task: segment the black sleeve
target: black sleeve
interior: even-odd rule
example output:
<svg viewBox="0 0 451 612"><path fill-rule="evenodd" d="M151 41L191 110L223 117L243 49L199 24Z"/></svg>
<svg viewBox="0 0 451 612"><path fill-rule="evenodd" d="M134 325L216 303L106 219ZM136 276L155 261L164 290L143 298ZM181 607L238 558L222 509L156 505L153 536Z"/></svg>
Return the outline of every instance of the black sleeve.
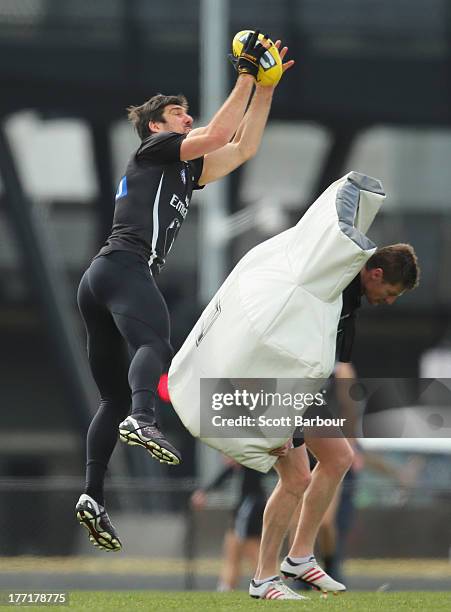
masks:
<svg viewBox="0 0 451 612"><path fill-rule="evenodd" d="M170 132L154 133L142 142L136 153L136 158L142 160L150 161L156 163L168 163L180 161L180 152L181 144L187 135Z"/></svg>
<svg viewBox="0 0 451 612"><path fill-rule="evenodd" d="M355 321L356 317L354 312L345 320L344 324L341 341L339 349L337 353L337 357L338 361L346 363L350 363L355 334Z"/></svg>
<svg viewBox="0 0 451 612"><path fill-rule="evenodd" d="M203 170L204 157L203 156L190 161L190 165L194 179L193 182L193 190L204 189L205 185L200 186L198 183Z"/></svg>
<svg viewBox="0 0 451 612"><path fill-rule="evenodd" d="M343 306L341 314L341 318L343 318L341 340L337 354L338 360L342 362L349 363L351 360L351 356L355 334L356 310L361 306L361 294L362 292L360 276L358 273L351 283L343 290Z"/></svg>
<svg viewBox="0 0 451 612"><path fill-rule="evenodd" d="M217 488L223 484L234 472L236 468L232 465L233 466L227 466L209 483L202 489L207 492Z"/></svg>

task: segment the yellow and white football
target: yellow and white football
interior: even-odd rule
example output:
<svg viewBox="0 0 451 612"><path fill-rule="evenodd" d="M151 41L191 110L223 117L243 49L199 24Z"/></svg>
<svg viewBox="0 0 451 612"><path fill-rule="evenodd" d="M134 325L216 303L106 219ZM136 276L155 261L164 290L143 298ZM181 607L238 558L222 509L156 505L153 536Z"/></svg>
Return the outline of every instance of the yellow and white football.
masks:
<svg viewBox="0 0 451 612"><path fill-rule="evenodd" d="M278 50L272 41L269 38L270 46L261 59L257 78L257 82L263 86L273 86L278 83L282 75L282 62ZM237 33L234 37L232 43L232 52L235 57L239 57L242 51L244 43L248 35L254 31L250 30L244 30ZM260 33L259 36L259 40L263 39L264 35Z"/></svg>

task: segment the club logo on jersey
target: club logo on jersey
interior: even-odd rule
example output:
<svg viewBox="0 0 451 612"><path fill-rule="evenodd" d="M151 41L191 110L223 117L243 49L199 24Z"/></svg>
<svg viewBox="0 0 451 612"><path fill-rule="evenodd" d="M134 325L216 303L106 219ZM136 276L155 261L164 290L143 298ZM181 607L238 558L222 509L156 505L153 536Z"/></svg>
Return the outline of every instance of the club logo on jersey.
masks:
<svg viewBox="0 0 451 612"><path fill-rule="evenodd" d="M173 195L170 201L170 205L176 209L184 219L185 219L188 212L189 200L188 196L186 196L185 204L176 194L173 194Z"/></svg>
<svg viewBox="0 0 451 612"><path fill-rule="evenodd" d="M180 171L180 175L183 183L186 185L186 175L185 168L184 168Z"/></svg>
<svg viewBox="0 0 451 612"><path fill-rule="evenodd" d="M121 180L118 187L115 198L116 201L121 198L126 196L127 194L127 179L125 175Z"/></svg>

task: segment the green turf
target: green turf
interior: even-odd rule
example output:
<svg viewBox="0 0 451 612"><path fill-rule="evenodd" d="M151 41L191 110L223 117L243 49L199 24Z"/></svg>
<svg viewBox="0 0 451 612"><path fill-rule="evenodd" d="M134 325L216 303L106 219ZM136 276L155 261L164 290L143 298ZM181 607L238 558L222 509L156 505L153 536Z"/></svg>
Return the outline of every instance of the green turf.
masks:
<svg viewBox="0 0 451 612"><path fill-rule="evenodd" d="M347 611L366 612L379 611L383 612L394 611L398 612L420 610L424 612L451 611L451 593L423 592L388 593L349 593L338 596L330 596L326 599L321 599L318 593L309 594L310 601L267 601L253 600L245 592L225 593L197 592L167 592L150 591L146 592L70 592L70 606L52 606L53 609L66 610L90 610L114 612L118 610L143 610L154 612L212 612L247 611L280 609L291 611L304 609L309 610Z"/></svg>

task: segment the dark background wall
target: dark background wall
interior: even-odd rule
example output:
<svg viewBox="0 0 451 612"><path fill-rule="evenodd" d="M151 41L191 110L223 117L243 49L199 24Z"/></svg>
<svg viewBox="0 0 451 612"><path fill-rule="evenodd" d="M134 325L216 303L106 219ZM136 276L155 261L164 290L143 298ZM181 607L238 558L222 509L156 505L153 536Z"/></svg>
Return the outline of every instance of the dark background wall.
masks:
<svg viewBox="0 0 451 612"><path fill-rule="evenodd" d="M0 452L3 476L67 473L82 476L84 433L95 403L95 391L90 388L82 351L83 331L76 310L75 296L78 279L110 229L112 206L120 159L134 148L132 140L114 135L128 105L140 103L158 91L186 93L194 116L200 113L199 55L200 51L199 2L128 0L37 0L27 1L0 2L0 276L0 400L4 439L19 433L16 452L7 445ZM277 155L311 168L309 187L280 204L288 223L295 222L319 192L351 167L378 176L388 186L397 187L389 195L395 210L380 213L371 234L378 244L402 241L414 243L423 271L421 288L392 308L362 311L354 359L362 376L418 376L421 353L444 340L450 323L450 296L449 282L451 219L448 183L451 134L451 4L445 0L345 0L280 0L276 2L231 0L228 36L254 25L287 43L298 64L276 92L269 128L275 136L286 124L299 130L299 146L280 143ZM199 211L193 208L160 282L172 312L174 348L178 349L202 308L198 295L198 267L195 254L199 239ZM273 165L270 149L265 149L257 164L233 174L227 210L232 213L260 203L245 197L258 182L258 167L270 175ZM44 185L58 180L50 160L56 157L75 169L80 158L91 172L68 174L67 191L36 191L29 168L37 165ZM193 441L165 406L162 418L185 450L186 466L171 478L195 476ZM270 234L269 228L252 227L229 244L227 256L229 269L243 252ZM313 125L327 135L324 150L315 159L302 130ZM154 469L127 456L114 467L121 474L143 475ZM83 133L84 148L73 150L63 132L72 120ZM39 139L37 135L56 126L63 140ZM23 457L20 463L11 459L19 448ZM86 185L83 194L74 187L78 182ZM417 181L424 196L415 197ZM50 460L49 447L58 448ZM230 68L230 87L235 76ZM277 172L271 183L280 181Z"/></svg>

